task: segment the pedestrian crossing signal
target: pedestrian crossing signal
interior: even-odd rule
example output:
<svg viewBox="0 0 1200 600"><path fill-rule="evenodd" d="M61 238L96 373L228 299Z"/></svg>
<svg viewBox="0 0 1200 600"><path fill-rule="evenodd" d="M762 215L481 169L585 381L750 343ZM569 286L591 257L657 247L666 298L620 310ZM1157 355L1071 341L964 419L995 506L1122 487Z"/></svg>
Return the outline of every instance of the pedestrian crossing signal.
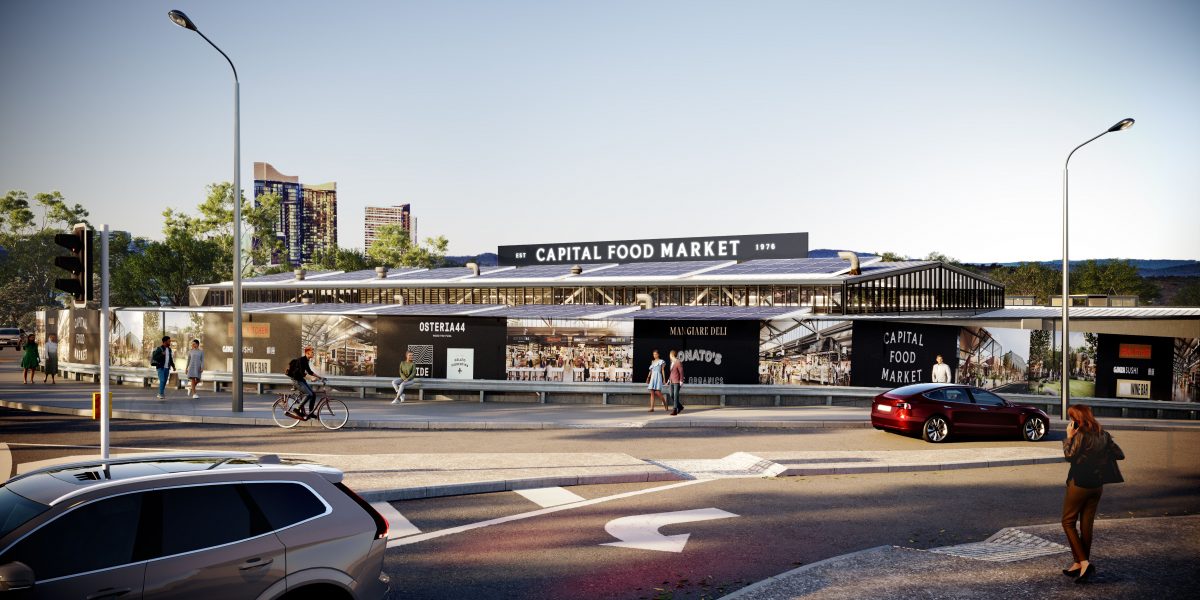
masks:
<svg viewBox="0 0 1200 600"><path fill-rule="evenodd" d="M76 224L72 233L55 234L55 243L71 252L69 256L55 256L54 265L71 273L71 278L59 278L55 280L55 287L73 296L76 303L86 303L94 300L92 281L93 277L92 256L94 232L84 224Z"/></svg>

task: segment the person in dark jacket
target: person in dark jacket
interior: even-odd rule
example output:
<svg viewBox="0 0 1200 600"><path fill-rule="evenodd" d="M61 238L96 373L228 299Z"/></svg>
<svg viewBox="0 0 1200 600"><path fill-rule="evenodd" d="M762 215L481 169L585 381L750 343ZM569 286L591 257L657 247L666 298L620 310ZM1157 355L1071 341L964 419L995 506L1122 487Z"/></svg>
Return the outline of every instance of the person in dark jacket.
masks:
<svg viewBox="0 0 1200 600"><path fill-rule="evenodd" d="M316 394L306 380L306 376L310 376L317 379L321 379L319 375L312 371L310 361L314 353L313 346L305 346L302 356L298 358L299 368L296 373L288 373L289 377L295 382L301 393L305 395L306 401L304 406L296 416L306 421L311 415L315 407L316 399Z"/></svg>
<svg viewBox="0 0 1200 600"><path fill-rule="evenodd" d="M170 344L171 338L168 336L164 336L161 341L161 345L152 352L151 359L151 364L156 370L158 377L159 383L157 399L162 400L165 398L165 390L170 376L170 372L176 369L173 352Z"/></svg>
<svg viewBox="0 0 1200 600"><path fill-rule="evenodd" d="M1065 459L1071 464L1067 479L1062 515L1062 524L1075 561L1068 569L1063 569L1063 574L1075 578L1075 583L1086 583L1097 569L1090 561L1090 554L1093 538L1093 525L1105 482L1120 482L1119 473L1114 480L1109 473L1115 470L1115 464L1110 467L1109 462L1124 459L1124 454L1111 437L1096 420L1089 406L1077 404L1069 407L1067 412L1069 420L1066 438L1063 443Z"/></svg>

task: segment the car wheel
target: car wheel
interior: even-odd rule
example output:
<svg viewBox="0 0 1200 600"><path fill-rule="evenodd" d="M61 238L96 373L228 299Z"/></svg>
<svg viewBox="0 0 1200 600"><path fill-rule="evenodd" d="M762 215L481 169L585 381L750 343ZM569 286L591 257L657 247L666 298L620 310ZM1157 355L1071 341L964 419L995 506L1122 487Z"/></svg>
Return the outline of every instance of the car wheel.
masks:
<svg viewBox="0 0 1200 600"><path fill-rule="evenodd" d="M1039 441L1044 438L1047 430L1046 421L1039 417L1029 417L1026 421L1022 428L1022 436L1026 441L1035 442Z"/></svg>
<svg viewBox="0 0 1200 600"><path fill-rule="evenodd" d="M925 441L932 443L940 443L945 441L950 435L950 427L945 418L939 415L935 415L925 421L922 428L922 436Z"/></svg>

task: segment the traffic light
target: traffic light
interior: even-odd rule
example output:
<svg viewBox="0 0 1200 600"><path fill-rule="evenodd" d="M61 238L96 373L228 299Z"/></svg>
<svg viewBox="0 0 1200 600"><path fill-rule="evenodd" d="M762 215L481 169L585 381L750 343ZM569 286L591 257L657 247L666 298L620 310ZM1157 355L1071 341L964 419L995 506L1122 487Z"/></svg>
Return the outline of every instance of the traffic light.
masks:
<svg viewBox="0 0 1200 600"><path fill-rule="evenodd" d="M73 233L55 234L55 243L71 251L71 256L57 256L54 261L55 265L71 272L72 277L55 279L55 287L72 295L77 303L85 303L94 300L92 281L93 269L92 265L93 231L83 224L76 224L73 229Z"/></svg>

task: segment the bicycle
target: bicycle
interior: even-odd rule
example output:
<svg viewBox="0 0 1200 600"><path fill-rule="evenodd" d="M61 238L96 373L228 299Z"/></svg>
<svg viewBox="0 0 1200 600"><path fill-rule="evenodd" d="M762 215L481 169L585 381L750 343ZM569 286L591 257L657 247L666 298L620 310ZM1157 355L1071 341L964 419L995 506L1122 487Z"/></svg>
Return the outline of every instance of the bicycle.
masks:
<svg viewBox="0 0 1200 600"><path fill-rule="evenodd" d="M327 392L327 380L321 379L320 384L314 386L317 397L313 412L306 417L292 416L301 414L302 407L306 400L306 396L300 392L299 387L293 384L291 391L285 394L279 394L272 406L272 418L279 427L287 429L294 427L302 421L313 417L317 417L322 426L329 430L337 430L345 425L349 417L349 410L345 403L329 396Z"/></svg>

